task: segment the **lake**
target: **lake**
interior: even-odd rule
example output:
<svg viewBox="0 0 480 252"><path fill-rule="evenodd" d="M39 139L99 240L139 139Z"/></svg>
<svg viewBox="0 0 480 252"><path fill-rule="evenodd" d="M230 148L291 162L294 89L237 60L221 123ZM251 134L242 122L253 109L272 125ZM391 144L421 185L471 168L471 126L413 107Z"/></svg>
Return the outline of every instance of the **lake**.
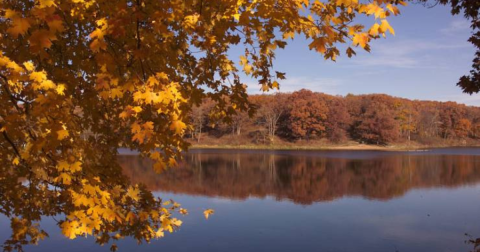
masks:
<svg viewBox="0 0 480 252"><path fill-rule="evenodd" d="M414 152L346 151L272 151L250 150L191 150L179 167L158 175L151 170L151 160L142 159L135 155L123 155L118 159L128 175L134 183L143 183L164 199L173 199L189 210L189 215L181 217L183 224L179 231L147 244L138 245L131 238L118 242L119 251L333 251L423 251L473 251L475 246L467 241L480 237L480 149L470 148L451 148ZM90 237L71 240L63 237L53 220L46 219L42 224L51 236L37 246L27 246L25 251L109 251L109 246L99 247ZM6 240L10 234L9 220L0 216L0 240ZM202 211L212 207L216 212L207 220L203 217Z"/></svg>

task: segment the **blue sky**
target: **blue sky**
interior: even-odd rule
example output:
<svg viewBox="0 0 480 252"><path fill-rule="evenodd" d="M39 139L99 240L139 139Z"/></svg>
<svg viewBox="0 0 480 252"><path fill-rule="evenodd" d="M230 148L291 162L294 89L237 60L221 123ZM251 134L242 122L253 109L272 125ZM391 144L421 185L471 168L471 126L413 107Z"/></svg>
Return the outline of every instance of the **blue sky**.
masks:
<svg viewBox="0 0 480 252"><path fill-rule="evenodd" d="M323 93L345 95L349 93L355 94L382 93L412 99L445 101L449 100L472 105L480 106L480 94L472 95L464 94L456 84L460 76L468 73L471 67L475 49L467 40L470 36L471 32L468 21L461 16L452 16L446 6L437 6L433 8L427 8L422 5L409 3L409 6L401 8L401 15L389 19L390 24L394 27L396 35L373 41L371 54L358 49L357 56L350 59L343 54L336 62L325 61L322 56L308 49L309 42L299 37L289 43L286 49L277 51L275 70L287 73L287 79L281 82L281 92L290 92L304 88ZM260 88L254 81L247 81L249 93L261 93ZM374 20L372 16L369 25L373 24Z"/></svg>

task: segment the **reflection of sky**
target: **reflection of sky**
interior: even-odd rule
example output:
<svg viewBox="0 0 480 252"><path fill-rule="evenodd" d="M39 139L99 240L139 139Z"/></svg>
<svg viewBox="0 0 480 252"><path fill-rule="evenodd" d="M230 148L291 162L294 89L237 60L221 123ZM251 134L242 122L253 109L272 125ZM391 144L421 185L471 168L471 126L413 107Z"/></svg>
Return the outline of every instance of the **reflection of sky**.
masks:
<svg viewBox="0 0 480 252"><path fill-rule="evenodd" d="M467 239L464 233L480 236L480 185L453 189L414 190L399 198L387 201L366 200L358 197L344 198L329 202L318 203L307 206L297 205L287 201L276 201L271 198L260 199L250 198L244 201L240 201L164 193L155 193L165 199L174 199L188 209L190 214L182 218L184 224L176 234L169 234L163 239L153 241L152 244L138 247L134 241L128 239L119 243L120 251L240 251L400 251L469 251L470 247L463 242ZM26 251L108 251L108 246L100 247L94 244L92 239L79 239L70 241L60 235L58 228L52 228L53 221L46 221L46 225L51 237L44 241L37 247L28 247ZM0 239L4 240L9 233L9 224L4 218L0 218ZM208 208L215 208L215 213L208 221L203 218L202 211Z"/></svg>
<svg viewBox="0 0 480 252"><path fill-rule="evenodd" d="M356 94L375 93L381 93L413 99L444 100L451 100L472 105L480 105L480 95L471 96L462 94L461 90L455 85L460 77L470 71L475 48L467 40L471 33L468 22L461 16L452 17L447 6L438 6L429 9L421 5L411 3L408 7L401 8L402 15L388 19L395 30L396 35L373 42L371 54L359 50L356 57L349 59L343 54L336 63L324 61L320 55L308 50L309 42L300 37L289 44L285 50L278 51L275 63L275 69L282 72L287 72L287 80L282 82L281 90L289 92L305 88L321 92L344 95L350 93ZM246 80L249 85L249 93L260 93L260 88L251 80ZM235 50L230 54L235 59L240 51ZM365 24L373 24L373 18L365 19Z"/></svg>

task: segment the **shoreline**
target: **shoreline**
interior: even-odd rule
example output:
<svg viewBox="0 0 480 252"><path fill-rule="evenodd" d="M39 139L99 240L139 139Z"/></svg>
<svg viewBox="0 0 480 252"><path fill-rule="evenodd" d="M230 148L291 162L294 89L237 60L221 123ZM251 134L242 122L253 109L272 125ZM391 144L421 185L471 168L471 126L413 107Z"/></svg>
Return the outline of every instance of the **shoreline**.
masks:
<svg viewBox="0 0 480 252"><path fill-rule="evenodd" d="M189 148L190 150L209 149L221 149L232 150L236 149L241 150L303 150L332 151L336 150L359 151L426 151L430 149L453 148L479 148L480 146L476 145L461 145L463 146L455 145L448 146L446 145L433 145L429 146L425 145L415 145L411 146L405 145L397 145L383 146L362 144L354 145L297 145L299 146L291 145L293 146L287 145L204 145L192 144Z"/></svg>
<svg viewBox="0 0 480 252"><path fill-rule="evenodd" d="M404 145L397 145L383 146L362 144L354 145L350 144L350 145L298 145L200 145L191 145L186 152L193 150L247 150L270 151L360 151L398 152L419 152L428 151L436 149L447 149L476 148L480 148L480 145L429 145L431 146L423 145L416 145L412 146ZM119 155L137 155L140 153L124 148L119 148Z"/></svg>

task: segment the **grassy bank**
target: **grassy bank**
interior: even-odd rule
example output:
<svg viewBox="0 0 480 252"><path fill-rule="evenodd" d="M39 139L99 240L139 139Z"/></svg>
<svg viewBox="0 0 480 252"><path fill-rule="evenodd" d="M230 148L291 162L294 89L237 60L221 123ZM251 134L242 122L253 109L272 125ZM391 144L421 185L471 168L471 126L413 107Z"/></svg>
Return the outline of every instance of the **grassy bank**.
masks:
<svg viewBox="0 0 480 252"><path fill-rule="evenodd" d="M422 143L415 141L405 141L398 143L393 143L386 145L378 145L361 143L351 140L341 143L333 143L325 139L289 141L280 138L276 138L274 144L265 144L261 142L255 143L245 135L246 136L227 136L218 137L206 136L201 139L201 141L196 141L193 139L187 139L191 144L191 149L224 149L279 150L367 150L390 151L411 151L435 148L460 147L480 147L480 141L469 141L443 140L432 141L428 143Z"/></svg>
<svg viewBox="0 0 480 252"><path fill-rule="evenodd" d="M370 145L363 144L349 145L257 145L253 144L249 145L215 145L193 144L189 149L235 149L268 150L365 150L388 151L418 151L433 148L458 147L480 147L480 146L458 146L436 145L390 145L386 146Z"/></svg>

